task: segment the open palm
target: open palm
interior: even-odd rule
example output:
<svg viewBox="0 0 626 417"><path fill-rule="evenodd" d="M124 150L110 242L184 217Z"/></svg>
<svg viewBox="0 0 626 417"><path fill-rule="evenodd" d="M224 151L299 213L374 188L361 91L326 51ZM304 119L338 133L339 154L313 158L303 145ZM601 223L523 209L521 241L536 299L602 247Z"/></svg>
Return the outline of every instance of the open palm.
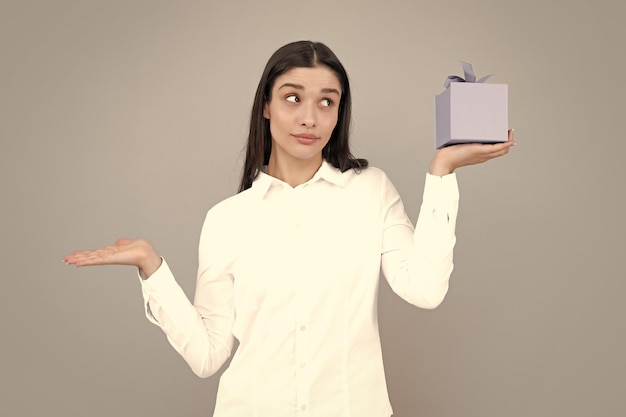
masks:
<svg viewBox="0 0 626 417"><path fill-rule="evenodd" d="M118 239L114 245L94 250L85 250L72 253L64 257L64 261L68 264L72 264L77 266L110 265L128 265L135 266L143 270L146 275L150 275L157 269L161 262L161 259L147 240L143 239L129 240L131 239Z"/></svg>

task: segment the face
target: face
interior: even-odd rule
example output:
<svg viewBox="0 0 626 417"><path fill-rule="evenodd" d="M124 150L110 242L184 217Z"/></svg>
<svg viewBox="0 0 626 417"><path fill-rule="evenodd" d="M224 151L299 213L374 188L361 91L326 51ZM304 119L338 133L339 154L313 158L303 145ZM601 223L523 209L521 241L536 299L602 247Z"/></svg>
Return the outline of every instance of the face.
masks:
<svg viewBox="0 0 626 417"><path fill-rule="evenodd" d="M338 120L338 111L341 95L341 85L336 75L326 67L303 68L299 67L288 71L276 79L272 89L271 99L264 107L264 117L269 120L272 139L272 149L271 158L275 158L279 162L288 159L295 161L309 161L313 160L321 162L322 158L322 150L329 140Z"/></svg>

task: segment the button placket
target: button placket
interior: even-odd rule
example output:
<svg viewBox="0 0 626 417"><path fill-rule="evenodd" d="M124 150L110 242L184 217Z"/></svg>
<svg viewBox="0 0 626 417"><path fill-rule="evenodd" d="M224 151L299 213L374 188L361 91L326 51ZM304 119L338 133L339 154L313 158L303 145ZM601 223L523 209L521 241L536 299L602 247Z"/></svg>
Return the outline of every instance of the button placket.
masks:
<svg viewBox="0 0 626 417"><path fill-rule="evenodd" d="M310 382L310 377L307 364L309 360L309 326L307 314L308 310L307 304L308 300L307 296L306 277L307 271L306 266L310 260L311 255L307 249L306 223L310 215L306 201L306 187L299 187L293 190L291 203L293 242L293 259L295 263L293 279L295 283L295 309L296 313L295 320L295 361L297 408L298 415L306 415L308 409Z"/></svg>
<svg viewBox="0 0 626 417"><path fill-rule="evenodd" d="M309 373L307 367L308 357L309 335L308 326L299 321L295 331L296 341L296 352L295 359L297 388L296 386L297 396L297 402L302 412L306 411L309 397L309 388L310 384L309 377ZM301 316L301 310L298 308L298 316Z"/></svg>

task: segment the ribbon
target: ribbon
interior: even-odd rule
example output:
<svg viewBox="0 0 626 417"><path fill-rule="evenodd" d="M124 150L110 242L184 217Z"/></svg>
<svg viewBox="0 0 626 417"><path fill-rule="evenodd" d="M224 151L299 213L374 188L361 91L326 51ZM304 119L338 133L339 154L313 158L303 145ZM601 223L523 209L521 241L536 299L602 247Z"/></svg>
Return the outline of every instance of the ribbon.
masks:
<svg viewBox="0 0 626 417"><path fill-rule="evenodd" d="M452 82L462 82L483 83L494 74L489 74L484 76L476 81L476 76L474 72L471 64L463 61L461 61L464 73L465 79L459 76L453 75L448 76L444 83L444 87L447 89Z"/></svg>

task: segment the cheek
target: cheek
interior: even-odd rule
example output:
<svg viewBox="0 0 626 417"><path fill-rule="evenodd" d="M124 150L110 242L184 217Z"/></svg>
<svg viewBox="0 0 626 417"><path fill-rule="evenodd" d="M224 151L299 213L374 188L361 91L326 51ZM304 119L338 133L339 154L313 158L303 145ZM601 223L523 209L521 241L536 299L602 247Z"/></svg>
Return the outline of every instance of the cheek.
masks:
<svg viewBox="0 0 626 417"><path fill-rule="evenodd" d="M282 130L285 130L288 123L284 115L279 112L272 112L271 116L268 120L271 132L278 132Z"/></svg>
<svg viewBox="0 0 626 417"><path fill-rule="evenodd" d="M329 116L325 121L324 125L325 129L326 130L329 137L331 137L330 136L337 125L338 121L338 116L336 115L329 115Z"/></svg>

